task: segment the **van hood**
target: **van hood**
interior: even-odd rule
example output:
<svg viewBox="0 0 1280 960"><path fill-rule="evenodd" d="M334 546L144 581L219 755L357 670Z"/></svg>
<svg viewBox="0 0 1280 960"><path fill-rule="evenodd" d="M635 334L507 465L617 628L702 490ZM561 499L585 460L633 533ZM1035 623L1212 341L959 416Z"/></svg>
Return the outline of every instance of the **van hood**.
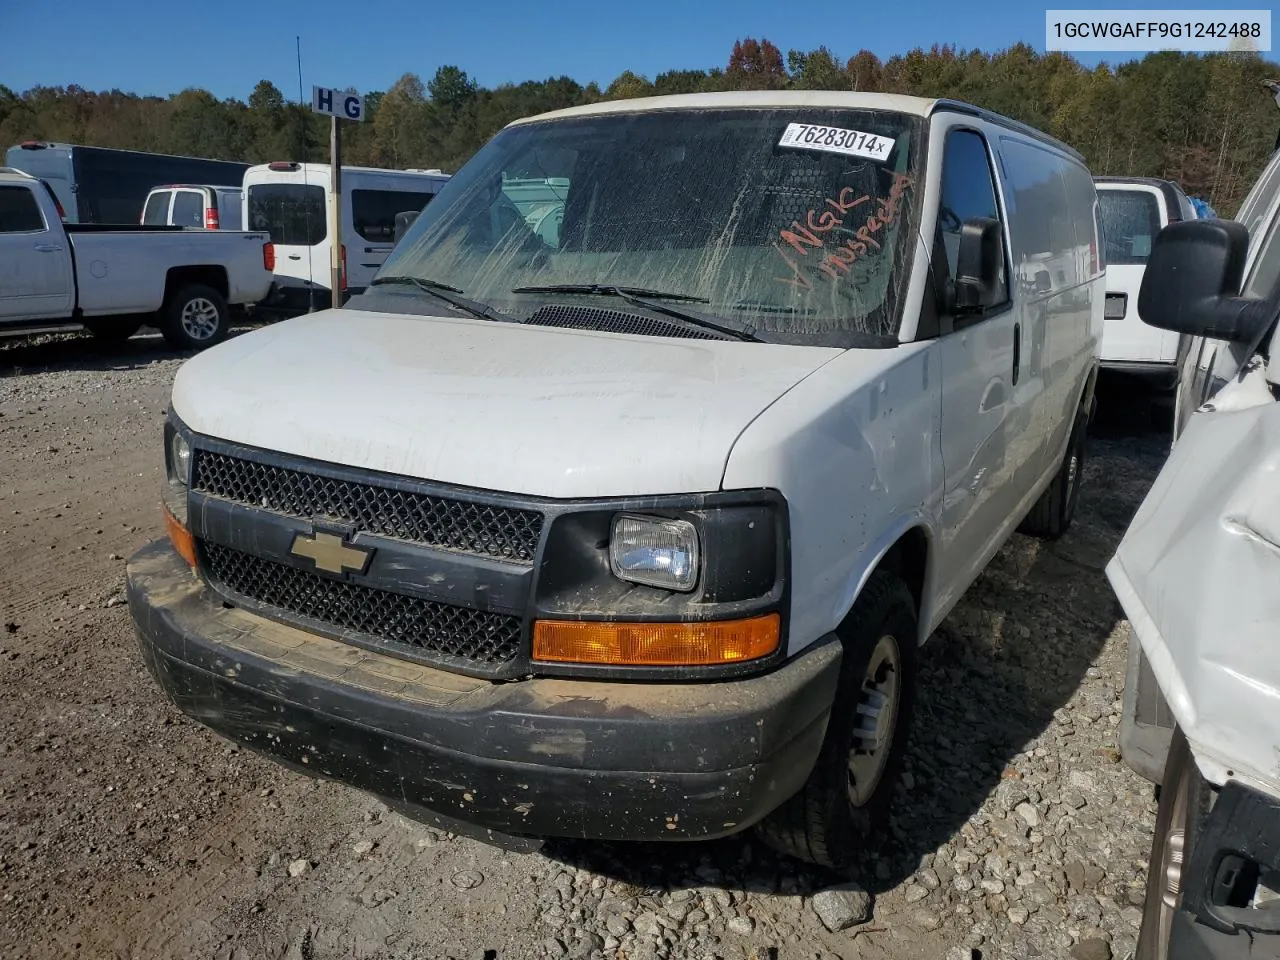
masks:
<svg viewBox="0 0 1280 960"><path fill-rule="evenodd" d="M719 490L729 452L740 434L757 415L798 382L843 351L830 348L630 336L452 318L331 310L292 319L237 337L190 359L177 373L171 398L175 414L196 433L268 450L418 478L497 491L563 498L667 494Z"/></svg>

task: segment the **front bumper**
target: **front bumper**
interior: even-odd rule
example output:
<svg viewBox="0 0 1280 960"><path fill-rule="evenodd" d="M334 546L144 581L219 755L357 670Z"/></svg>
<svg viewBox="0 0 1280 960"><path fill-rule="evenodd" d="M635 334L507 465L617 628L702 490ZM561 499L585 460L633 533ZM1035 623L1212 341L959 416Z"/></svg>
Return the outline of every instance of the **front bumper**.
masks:
<svg viewBox="0 0 1280 960"><path fill-rule="evenodd" d="M196 578L164 540L139 550L127 566L128 597L143 656L154 678L183 712L227 736L294 767L488 830L517 836L641 840L701 839L733 834L754 824L798 790L812 769L822 743L839 673L841 646L831 637L768 674L739 680L697 683L631 683L546 678L499 683L461 676L326 638L226 605Z"/></svg>

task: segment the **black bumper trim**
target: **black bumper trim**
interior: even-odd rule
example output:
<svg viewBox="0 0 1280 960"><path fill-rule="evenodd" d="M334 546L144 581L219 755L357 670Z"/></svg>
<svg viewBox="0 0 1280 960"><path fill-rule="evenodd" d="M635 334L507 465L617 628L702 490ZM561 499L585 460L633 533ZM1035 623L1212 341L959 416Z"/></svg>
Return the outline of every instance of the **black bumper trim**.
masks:
<svg viewBox="0 0 1280 960"><path fill-rule="evenodd" d="M1183 871L1181 908L1174 913L1168 960L1261 960L1280 957L1280 907L1252 909L1236 901L1246 901L1260 871L1280 872L1280 801L1232 779L1224 785L1196 838Z"/></svg>
<svg viewBox="0 0 1280 960"><path fill-rule="evenodd" d="M810 772L822 742L839 672L841 645L831 637L771 673L739 680L701 683L631 683L561 679L492 683L397 659L299 630L226 605L200 583L164 541L156 541L131 558L127 571L129 601L143 654L152 675L183 712L223 735L320 776L502 833L525 836L639 840L699 839L731 834L752 825L797 791Z"/></svg>

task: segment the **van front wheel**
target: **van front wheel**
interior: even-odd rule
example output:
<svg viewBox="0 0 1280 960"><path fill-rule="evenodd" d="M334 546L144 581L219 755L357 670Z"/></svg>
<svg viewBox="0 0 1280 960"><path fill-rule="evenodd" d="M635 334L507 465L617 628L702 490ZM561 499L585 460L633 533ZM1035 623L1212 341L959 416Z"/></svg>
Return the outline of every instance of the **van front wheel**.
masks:
<svg viewBox="0 0 1280 960"><path fill-rule="evenodd" d="M858 853L883 837L894 787L902 765L913 700L918 629L914 598L901 578L879 570L870 577L840 631L844 651L840 679L821 752L805 786L757 827L762 839L773 848L807 862L839 870L849 867Z"/></svg>
<svg viewBox="0 0 1280 960"><path fill-rule="evenodd" d="M165 338L173 347L180 349L200 349L213 345L225 337L230 327L228 304L219 292L202 284L189 284L176 292L166 304L164 325L162 331Z"/></svg>

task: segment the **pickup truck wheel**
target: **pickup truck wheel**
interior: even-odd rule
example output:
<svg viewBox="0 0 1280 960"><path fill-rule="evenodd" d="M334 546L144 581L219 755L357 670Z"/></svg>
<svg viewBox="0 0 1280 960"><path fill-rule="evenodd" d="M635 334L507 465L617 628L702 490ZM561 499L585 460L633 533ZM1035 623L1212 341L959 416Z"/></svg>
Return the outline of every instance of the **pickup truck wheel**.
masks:
<svg viewBox="0 0 1280 960"><path fill-rule="evenodd" d="M164 337L171 345L180 349L198 349L210 346L224 338L229 330L229 308L224 298L215 290L202 284L192 284L179 289L170 299L165 308L166 315L163 330Z"/></svg>
<svg viewBox="0 0 1280 960"><path fill-rule="evenodd" d="M127 340L139 331L143 325L141 321L102 319L85 321L84 326L96 340L106 343L121 343Z"/></svg>
<svg viewBox="0 0 1280 960"><path fill-rule="evenodd" d="M858 853L887 834L884 829L894 788L902 763L913 704L918 627L914 599L904 582L896 576L879 570L871 576L840 631L844 648L841 676L821 752L807 782L799 793L773 812L757 829L763 840L776 850L813 864L843 871L849 867Z"/></svg>
<svg viewBox="0 0 1280 960"><path fill-rule="evenodd" d="M1202 818L1212 804L1212 791L1200 773L1181 728L1175 728L1165 768L1149 864L1143 914L1135 960L1168 960L1172 919L1179 905L1184 865L1189 862L1195 837Z"/></svg>
<svg viewBox="0 0 1280 960"><path fill-rule="evenodd" d="M1048 540L1058 539L1068 531L1076 510L1086 457L1088 417L1084 410L1077 413L1069 439L1066 454L1057 474L1018 528L1022 533Z"/></svg>

